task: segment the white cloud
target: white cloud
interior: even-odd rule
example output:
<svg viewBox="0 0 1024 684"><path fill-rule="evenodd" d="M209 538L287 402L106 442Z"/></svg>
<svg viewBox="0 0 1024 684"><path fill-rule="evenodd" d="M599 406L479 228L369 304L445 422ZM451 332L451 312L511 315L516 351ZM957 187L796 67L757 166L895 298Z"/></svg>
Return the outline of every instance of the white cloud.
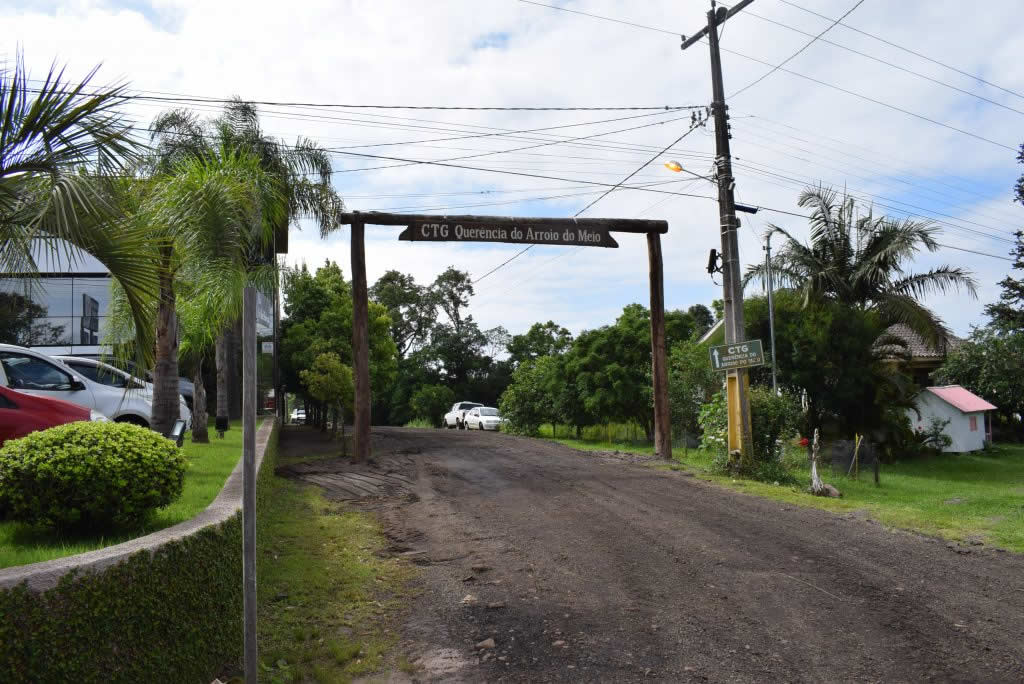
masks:
<svg viewBox="0 0 1024 684"><path fill-rule="evenodd" d="M623 105L706 104L710 99L707 48L701 44L681 53L677 37L506 0L415 3L393 0L304 3L72 0L41 5L17 2L0 9L0 53L10 58L20 46L38 76L55 57L77 74L102 61L101 81L126 79L142 90L280 101L468 105ZM795 199L803 182L818 179L873 195L876 211L915 210L949 223L943 243L1003 255L1010 244L972 233L968 228L1005 237L1020 225L1021 208L1008 202L1017 168L1014 152L779 71L730 102L739 197L742 202L798 212ZM619 250L588 249L536 248L481 282L472 312L485 328L501 323L514 332L549 317L575 330L609 323L625 303L648 300L644 239L623 234ZM1012 29L1020 11L1017 0L995 0L976 13L951 0L925 3L864 3L846 22L1024 93L1024 36ZM290 140L301 133L330 146L378 144L452 137L451 129L485 132L498 128L519 130L627 116L610 112L484 112L383 110L296 110L267 106L263 120L266 131ZM1014 147L1021 115L820 43L785 67ZM566 193L565 182L423 165L335 175L336 186L353 208L438 207ZM716 204L703 199L673 198L643 215L671 222L664 243L667 305L684 307L720 296L704 272L708 249L719 246ZM463 161L467 166L614 183L652 155L651 149L626 149L600 139ZM371 278L392 267L428 282L450 264L481 276L519 249L510 245L459 246L398 244L394 228L371 228L367 258ZM728 23L722 46L777 64L808 38L756 19L753 12L816 34L828 23L778 3L762 2ZM982 321L981 307L995 296L1009 262L946 250L920 258L917 269L948 262L973 269L981 285L978 302L952 295L929 301L959 333ZM564 6L690 34L703 23L706 4L671 1L577 0ZM1024 111L1024 99L974 81L838 26L826 37ZM384 156L437 159L535 144L545 138L540 132L509 139L493 137L352 150ZM336 259L348 270L347 229L322 242L311 225L292 235L291 262ZM524 213L570 216L596 195L458 210L470 213ZM761 211L740 232L741 255L748 264L763 257L756 232L772 221L806 236L802 219ZM632 217L666 196L625 190L612 194L585 215ZM708 172L714 141L698 130L670 154L696 172ZM659 149L686 129L682 122L607 136L611 140ZM724 57L726 92L734 92L767 71L765 67L727 53ZM358 196L517 189L536 188L520 194L367 198ZM551 131L568 137L640 124L640 119ZM803 4L831 17L847 11L850 0L803 0ZM131 113L145 123L168 103L133 103ZM658 161L633 179L638 182L673 179ZM390 164L338 155L338 170ZM685 191L713 195L710 185L698 181ZM485 36L490 47L473 49Z"/></svg>

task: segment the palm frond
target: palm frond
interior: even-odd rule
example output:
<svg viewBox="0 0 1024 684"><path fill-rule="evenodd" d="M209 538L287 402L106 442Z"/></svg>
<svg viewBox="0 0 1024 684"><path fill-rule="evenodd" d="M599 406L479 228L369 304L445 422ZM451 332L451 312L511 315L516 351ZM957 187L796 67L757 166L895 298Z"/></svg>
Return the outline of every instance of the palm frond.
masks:
<svg viewBox="0 0 1024 684"><path fill-rule="evenodd" d="M894 293L919 299L934 294L944 294L950 291L966 290L973 298L977 298L977 281L966 269L944 265L923 273L911 274L892 283L888 288Z"/></svg>

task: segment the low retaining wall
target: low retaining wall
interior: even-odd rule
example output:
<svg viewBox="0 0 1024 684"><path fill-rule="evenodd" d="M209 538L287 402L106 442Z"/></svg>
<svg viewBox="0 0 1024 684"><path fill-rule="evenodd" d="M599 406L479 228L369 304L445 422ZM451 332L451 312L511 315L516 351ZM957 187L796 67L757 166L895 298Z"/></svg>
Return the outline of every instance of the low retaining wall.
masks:
<svg viewBox="0 0 1024 684"><path fill-rule="evenodd" d="M0 681L91 682L140 681L209 682L222 664L240 654L242 628L241 535L242 467L241 458L219 494L204 511L191 520L121 544L73 556L0 570ZM274 419L264 420L256 434L256 462L261 481L272 469L261 469L266 454L275 448L278 428Z"/></svg>

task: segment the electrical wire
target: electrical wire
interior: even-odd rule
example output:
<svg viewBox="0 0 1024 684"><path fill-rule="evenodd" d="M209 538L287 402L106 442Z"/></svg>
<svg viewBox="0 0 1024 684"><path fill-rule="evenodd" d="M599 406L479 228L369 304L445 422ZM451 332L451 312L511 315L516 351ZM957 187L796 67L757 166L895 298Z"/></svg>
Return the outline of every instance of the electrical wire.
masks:
<svg viewBox="0 0 1024 684"><path fill-rule="evenodd" d="M733 93L726 98L728 100L733 98L753 87L763 81L802 53L825 34L837 25L844 19L854 12L865 0L857 0L857 2L839 18L801 47L795 52L763 75Z"/></svg>
<svg viewBox="0 0 1024 684"><path fill-rule="evenodd" d="M848 25L839 23L845 28L873 39L887 45L903 51L984 84L1020 98L1024 99L1024 94L1004 87L989 81L975 74L971 74L956 67L949 65L916 51L876 35ZM824 15L796 4L788 0L779 0L779 2L831 22L832 19Z"/></svg>

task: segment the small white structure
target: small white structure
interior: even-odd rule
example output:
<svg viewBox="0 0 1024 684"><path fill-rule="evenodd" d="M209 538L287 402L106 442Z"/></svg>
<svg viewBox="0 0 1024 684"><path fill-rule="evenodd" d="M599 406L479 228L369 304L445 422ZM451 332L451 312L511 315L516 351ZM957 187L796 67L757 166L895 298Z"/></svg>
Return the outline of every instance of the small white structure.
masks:
<svg viewBox="0 0 1024 684"><path fill-rule="evenodd" d="M938 418L943 421L950 421L943 432L952 439L952 444L943 451L959 453L981 450L984 446L986 440L991 440L991 421L987 419L986 412L998 408L959 385L950 385L939 387L928 387L916 397L915 403L920 415L913 410L908 410L907 414L913 427L924 430L929 427L933 418Z"/></svg>

